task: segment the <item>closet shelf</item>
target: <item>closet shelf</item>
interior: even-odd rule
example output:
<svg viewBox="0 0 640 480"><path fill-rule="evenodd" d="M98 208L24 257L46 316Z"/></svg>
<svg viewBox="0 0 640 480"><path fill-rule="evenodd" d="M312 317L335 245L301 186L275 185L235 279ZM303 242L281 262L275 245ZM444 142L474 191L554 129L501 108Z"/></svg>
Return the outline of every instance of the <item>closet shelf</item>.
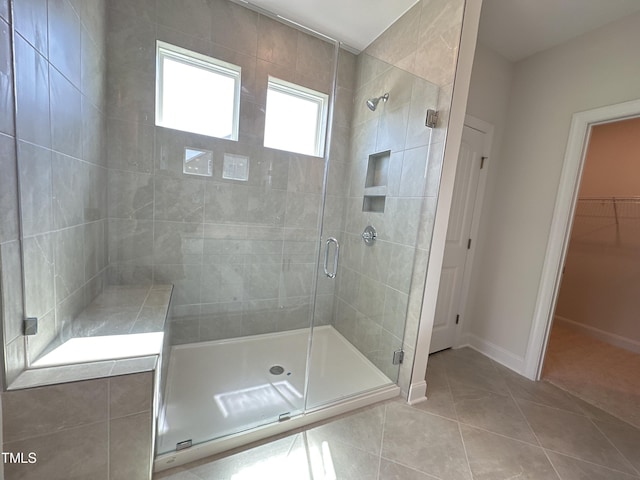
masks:
<svg viewBox="0 0 640 480"><path fill-rule="evenodd" d="M614 219L617 224L622 219L640 219L640 196L634 196L630 197L592 197L578 198L575 213L576 220L578 217L607 218Z"/></svg>

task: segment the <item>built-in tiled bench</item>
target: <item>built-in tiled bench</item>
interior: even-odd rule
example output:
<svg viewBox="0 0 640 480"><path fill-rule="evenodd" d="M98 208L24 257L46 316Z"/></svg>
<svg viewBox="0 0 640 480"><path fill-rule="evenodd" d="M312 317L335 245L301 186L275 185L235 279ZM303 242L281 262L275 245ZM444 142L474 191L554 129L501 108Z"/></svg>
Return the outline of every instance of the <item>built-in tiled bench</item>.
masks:
<svg viewBox="0 0 640 480"><path fill-rule="evenodd" d="M6 478L36 479L99 478L107 480L149 480L151 476L157 415L168 364L169 335L168 331L172 285L150 286L107 287L67 328L58 341L54 343L24 372L9 387L3 395L3 411L11 411L12 415L3 417L4 451L35 455L36 463L5 465Z"/></svg>
<svg viewBox="0 0 640 480"><path fill-rule="evenodd" d="M172 285L154 285L150 286L108 286L66 329L43 353L40 357L9 386L9 390L20 389L53 384L155 370L164 347L169 341L168 323Z"/></svg>

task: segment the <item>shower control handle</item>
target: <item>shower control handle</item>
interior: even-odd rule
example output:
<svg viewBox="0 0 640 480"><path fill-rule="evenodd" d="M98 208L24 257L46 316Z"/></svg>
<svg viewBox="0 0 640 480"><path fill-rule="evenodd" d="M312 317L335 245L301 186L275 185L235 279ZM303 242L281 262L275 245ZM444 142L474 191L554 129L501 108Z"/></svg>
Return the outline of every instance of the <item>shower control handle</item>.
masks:
<svg viewBox="0 0 640 480"><path fill-rule="evenodd" d="M336 277L337 273L340 246L336 238L332 237L327 239L325 246L324 265L324 272L326 276L332 279ZM335 243L335 253L333 261L333 272L328 272L329 252L331 243Z"/></svg>
<svg viewBox="0 0 640 480"><path fill-rule="evenodd" d="M364 241L365 245L369 246L373 245L377 238L377 232L375 228L370 225L365 228L365 229L361 236Z"/></svg>

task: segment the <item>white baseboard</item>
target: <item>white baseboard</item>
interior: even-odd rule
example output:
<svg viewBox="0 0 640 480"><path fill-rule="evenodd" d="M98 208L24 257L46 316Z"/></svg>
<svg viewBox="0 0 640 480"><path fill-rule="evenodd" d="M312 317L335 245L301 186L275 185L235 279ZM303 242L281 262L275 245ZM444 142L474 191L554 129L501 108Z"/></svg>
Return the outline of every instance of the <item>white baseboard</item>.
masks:
<svg viewBox="0 0 640 480"><path fill-rule="evenodd" d="M427 388L427 384L425 380L415 383L410 386L408 398L407 400L410 405L414 405L423 401L427 400L426 393Z"/></svg>
<svg viewBox="0 0 640 480"><path fill-rule="evenodd" d="M458 348L466 346L470 347L506 367L521 375L524 375L524 371L525 361L524 357L519 356L505 349L490 342L484 340L471 333L467 333L464 335L463 342Z"/></svg>
<svg viewBox="0 0 640 480"><path fill-rule="evenodd" d="M561 316L554 316L554 320L562 323L585 334L614 346L636 353L640 353L640 342L590 326L569 319Z"/></svg>

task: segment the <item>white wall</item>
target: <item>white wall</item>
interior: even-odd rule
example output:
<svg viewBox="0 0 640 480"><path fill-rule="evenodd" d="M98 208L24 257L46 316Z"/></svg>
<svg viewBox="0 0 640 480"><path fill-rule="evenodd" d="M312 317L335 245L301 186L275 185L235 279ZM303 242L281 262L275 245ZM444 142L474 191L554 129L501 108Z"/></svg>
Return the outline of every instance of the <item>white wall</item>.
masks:
<svg viewBox="0 0 640 480"><path fill-rule="evenodd" d="M479 44L475 54L469 97L467 104L467 114L488 122L494 126L494 134L490 158L486 161L488 170L486 191L480 218L478 235L475 240L476 250L472 267L469 295L462 320L463 335L458 344L469 344L476 348L497 359L501 358L500 351L493 345L489 343L483 330L485 323L480 320L489 315L491 302L485 301L482 277L485 271L492 269L484 254L490 247L487 243L489 239L491 216L491 206L495 200L496 184L499 178L502 160L501 150L507 121L507 115L514 70L514 64L489 48Z"/></svg>
<svg viewBox="0 0 640 480"><path fill-rule="evenodd" d="M534 310L572 114L580 111L640 98L640 58L636 52L640 41L640 15L633 15L559 46L532 56L515 64L504 133L498 168L492 168L483 215L483 227L476 257L482 260L474 271L473 296L467 308L474 315L468 327L484 346L501 353L500 361L521 372L532 325ZM481 104L477 100L468 104L473 108Z"/></svg>

